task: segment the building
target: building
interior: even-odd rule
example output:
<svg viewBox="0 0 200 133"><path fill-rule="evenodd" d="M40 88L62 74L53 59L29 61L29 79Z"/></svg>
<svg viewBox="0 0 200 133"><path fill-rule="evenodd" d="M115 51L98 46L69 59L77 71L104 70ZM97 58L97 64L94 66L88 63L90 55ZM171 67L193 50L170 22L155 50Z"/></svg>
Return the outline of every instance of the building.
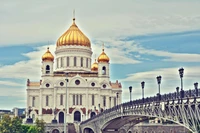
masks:
<svg viewBox="0 0 200 133"><path fill-rule="evenodd" d="M55 57L51 54L49 47L42 57L41 80L37 82L34 82L29 79L27 81L27 107L28 117L32 118L34 122L35 118L43 119L47 123L51 123L53 120L57 120L58 123L64 123L64 116L68 123L80 122L89 118L108 108L109 108L121 103L122 85L118 81L114 82L114 83L110 81L110 60L103 49L98 52L102 52L92 65L92 45L90 41L82 32L78 27L75 22L75 18L73 18L73 22L69 29L57 40L55 52ZM65 113L65 107L66 109L66 116Z"/></svg>
<svg viewBox="0 0 200 133"><path fill-rule="evenodd" d="M19 108L15 107L14 109L13 107L13 113L15 116L16 118L16 116L21 117L25 115L25 108Z"/></svg>

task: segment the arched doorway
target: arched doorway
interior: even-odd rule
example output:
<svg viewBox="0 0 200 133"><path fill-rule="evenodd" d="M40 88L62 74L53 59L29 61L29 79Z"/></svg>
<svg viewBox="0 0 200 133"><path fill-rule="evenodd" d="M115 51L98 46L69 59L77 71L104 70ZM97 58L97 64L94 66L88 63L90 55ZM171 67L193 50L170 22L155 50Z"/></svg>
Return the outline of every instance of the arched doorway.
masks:
<svg viewBox="0 0 200 133"><path fill-rule="evenodd" d="M89 128L85 128L87 129L84 129L84 133L93 133L95 132L91 129Z"/></svg>
<svg viewBox="0 0 200 133"><path fill-rule="evenodd" d="M64 123L64 114L65 113L61 112L59 114L59 123Z"/></svg>
<svg viewBox="0 0 200 133"><path fill-rule="evenodd" d="M60 133L58 129L55 129L51 132L54 133Z"/></svg>
<svg viewBox="0 0 200 133"><path fill-rule="evenodd" d="M96 115L95 112L91 112L90 117L91 118Z"/></svg>
<svg viewBox="0 0 200 133"><path fill-rule="evenodd" d="M81 115L79 111L75 111L74 114L74 121L76 121L80 122L81 120Z"/></svg>

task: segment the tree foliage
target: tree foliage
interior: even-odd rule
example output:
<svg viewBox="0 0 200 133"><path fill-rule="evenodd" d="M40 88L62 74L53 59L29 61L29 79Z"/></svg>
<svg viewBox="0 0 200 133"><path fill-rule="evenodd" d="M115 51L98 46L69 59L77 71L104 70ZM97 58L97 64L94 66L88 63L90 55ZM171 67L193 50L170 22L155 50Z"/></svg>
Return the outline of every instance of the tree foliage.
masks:
<svg viewBox="0 0 200 133"><path fill-rule="evenodd" d="M36 121L35 125L22 125L22 119L18 117L11 118L9 115L4 115L2 119L0 121L0 133L44 133L45 131L45 127L44 123L45 124L43 120L40 120L36 119Z"/></svg>

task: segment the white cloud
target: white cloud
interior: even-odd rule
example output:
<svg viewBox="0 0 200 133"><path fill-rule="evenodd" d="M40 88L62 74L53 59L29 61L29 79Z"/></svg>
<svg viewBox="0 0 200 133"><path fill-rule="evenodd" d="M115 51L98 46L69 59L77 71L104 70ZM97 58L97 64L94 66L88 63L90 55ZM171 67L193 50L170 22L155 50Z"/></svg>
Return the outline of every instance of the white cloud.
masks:
<svg viewBox="0 0 200 133"><path fill-rule="evenodd" d="M14 86L25 86L23 85L22 84L10 81L0 81L0 85Z"/></svg>
<svg viewBox="0 0 200 133"><path fill-rule="evenodd" d="M1 9L0 15L2 19L0 27L1 28L0 33L1 38L0 43L2 45L13 43L20 44L18 43L37 42L45 42L49 40L56 41L59 36L71 25L72 17L72 12L75 7L76 13L77 23L80 28L90 39L107 38L116 38L129 35L137 35L153 33L173 32L197 29L200 27L200 19L199 10L200 2L198 1L157 1L159 0L154 1L150 0L142 1L137 0L135 1L129 0L125 2L123 1L108 1L104 0L98 1L69 1L61 0L58 2L53 0L35 1L28 2L24 0L19 1L0 1Z"/></svg>
<svg viewBox="0 0 200 133"><path fill-rule="evenodd" d="M10 97L19 97L17 98L25 97L26 96L26 92L24 88L24 91L23 89L14 87L15 88L0 88L1 94L0 92L0 96L4 96L5 98L5 96Z"/></svg>

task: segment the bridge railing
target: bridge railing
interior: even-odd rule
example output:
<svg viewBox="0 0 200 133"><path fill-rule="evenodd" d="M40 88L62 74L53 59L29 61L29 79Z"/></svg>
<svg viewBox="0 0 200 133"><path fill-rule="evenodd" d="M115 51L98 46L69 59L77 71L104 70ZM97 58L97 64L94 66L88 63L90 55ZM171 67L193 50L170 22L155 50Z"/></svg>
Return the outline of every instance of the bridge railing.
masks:
<svg viewBox="0 0 200 133"><path fill-rule="evenodd" d="M153 102L159 103L161 102L178 101L178 103L182 103L182 100L187 100L188 103L189 99L194 99L195 102L196 98L196 97L200 96L200 89L195 89L191 90L191 89L189 90L185 90L187 91L181 90L180 92L176 92L160 95L157 94L157 96L147 97L143 99L138 99L131 101L120 104L108 109L107 109L100 113L80 123L82 124L87 123L87 122L104 115L104 114L109 113L113 111L120 110L122 106L124 109L124 107L137 106L143 104L149 104L149 105Z"/></svg>

